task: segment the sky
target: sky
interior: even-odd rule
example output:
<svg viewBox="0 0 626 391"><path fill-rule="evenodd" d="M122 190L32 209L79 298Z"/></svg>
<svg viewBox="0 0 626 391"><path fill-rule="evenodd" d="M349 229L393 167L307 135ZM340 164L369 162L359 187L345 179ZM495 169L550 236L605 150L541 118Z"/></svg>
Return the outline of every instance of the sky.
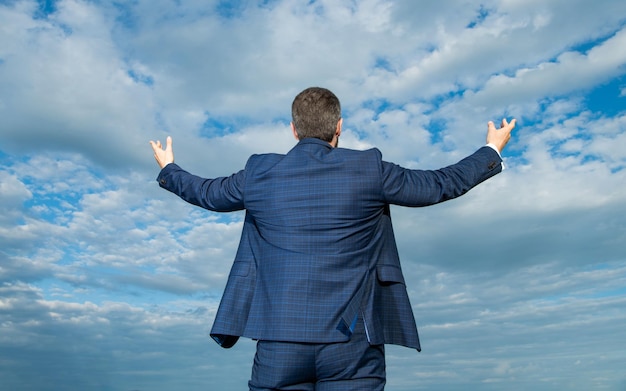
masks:
<svg viewBox="0 0 626 391"><path fill-rule="evenodd" d="M387 391L431 390L626 390L626 27L626 2L619 0L395 0L136 0L132 1L80 0L0 0L0 388L13 391L82 390L140 391L246 390L256 345L245 338L229 351L219 347L208 336L241 232L243 213L217 214L189 205L157 186L158 169L148 141L173 136L176 163L204 177L226 176L240 170L252 153L286 152L296 144L289 128L292 97L309 86L329 87L341 99L344 125L340 146L355 149L380 148L384 159L409 168L434 169L452 164L485 144L487 121L517 118L517 126L503 156L507 169L459 199L423 209L391 208L398 247L424 351L387 346Z"/></svg>

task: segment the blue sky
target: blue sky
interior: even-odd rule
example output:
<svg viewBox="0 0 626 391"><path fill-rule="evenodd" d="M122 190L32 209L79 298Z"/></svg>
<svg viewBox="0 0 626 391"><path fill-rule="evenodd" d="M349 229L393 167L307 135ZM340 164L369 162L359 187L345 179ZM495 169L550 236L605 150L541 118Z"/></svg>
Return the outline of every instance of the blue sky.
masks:
<svg viewBox="0 0 626 391"><path fill-rule="evenodd" d="M255 344L247 339L226 351L207 338L241 231L242 213L219 215L186 204L157 187L157 170L148 141L173 136L177 163L197 174L209 177L230 174L242 168L251 153L286 152L295 144L289 129L291 100L303 88L315 85L331 88L342 100L344 123L341 146L359 149L379 147L385 159L408 167L431 169L453 163L483 145L487 121L515 117L519 124L504 154L507 170L459 199L428 208L392 210L405 275L423 345L423 352L388 346L388 390L626 390L626 221L626 2L618 0L484 1L341 0L207 1L0 1L0 385L9 390L246 390Z"/></svg>

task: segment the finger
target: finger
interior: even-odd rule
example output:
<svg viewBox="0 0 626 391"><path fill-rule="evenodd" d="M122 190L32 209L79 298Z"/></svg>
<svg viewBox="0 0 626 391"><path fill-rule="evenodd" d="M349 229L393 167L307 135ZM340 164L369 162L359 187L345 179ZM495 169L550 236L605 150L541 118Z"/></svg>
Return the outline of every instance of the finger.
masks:
<svg viewBox="0 0 626 391"><path fill-rule="evenodd" d="M506 118L503 118L501 124L501 128L507 127L508 126L508 122L507 122Z"/></svg>
<svg viewBox="0 0 626 391"><path fill-rule="evenodd" d="M494 121L489 121L488 124L488 130L495 130L495 126L493 122Z"/></svg>
<svg viewBox="0 0 626 391"><path fill-rule="evenodd" d="M166 150L168 150L168 151L172 149L172 140L171 136L167 136L166 141Z"/></svg>
<svg viewBox="0 0 626 391"><path fill-rule="evenodd" d="M512 119L511 122L505 121L503 120L503 127L504 129L505 127L508 132L512 131L512 130L515 126L515 119Z"/></svg>

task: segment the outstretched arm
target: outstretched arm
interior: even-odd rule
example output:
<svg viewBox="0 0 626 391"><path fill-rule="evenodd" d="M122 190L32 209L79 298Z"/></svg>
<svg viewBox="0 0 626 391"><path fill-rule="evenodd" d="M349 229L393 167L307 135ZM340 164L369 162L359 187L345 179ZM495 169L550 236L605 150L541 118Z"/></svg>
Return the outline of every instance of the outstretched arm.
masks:
<svg viewBox="0 0 626 391"><path fill-rule="evenodd" d="M160 167L160 168L164 168L168 164L174 162L174 158L172 146L172 139L169 135L166 140L166 147L167 148L163 149L160 140L155 141L150 141L154 154L155 159Z"/></svg>
<svg viewBox="0 0 626 391"><path fill-rule="evenodd" d="M172 146L172 138L167 136L165 149L159 140L149 142L153 149L155 159L161 168L157 181L161 187L177 195L189 203L217 212L227 212L244 209L242 191L245 174L243 170L228 177L220 177L213 179L202 178L191 174L187 172L174 163L174 158Z"/></svg>
<svg viewBox="0 0 626 391"><path fill-rule="evenodd" d="M511 133L516 123L514 118L510 123L505 118L497 129L492 121L488 122L487 143L489 144L457 163L437 170L411 170L389 163L383 162L382 168L385 198L388 203L414 207L430 205L448 200L462 195L478 184L502 171L500 153L509 141L511 137Z"/></svg>

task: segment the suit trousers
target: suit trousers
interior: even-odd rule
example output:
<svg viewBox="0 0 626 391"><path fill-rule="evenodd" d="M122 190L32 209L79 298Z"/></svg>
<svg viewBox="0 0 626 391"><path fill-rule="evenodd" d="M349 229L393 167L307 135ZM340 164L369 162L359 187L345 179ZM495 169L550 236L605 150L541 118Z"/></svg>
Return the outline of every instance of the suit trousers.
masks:
<svg viewBox="0 0 626 391"><path fill-rule="evenodd" d="M282 390L287 391L341 391L384 390L386 379L384 345L369 345L365 328L360 316L350 341L335 343L298 343L292 342L258 341L249 387L250 391Z"/></svg>

